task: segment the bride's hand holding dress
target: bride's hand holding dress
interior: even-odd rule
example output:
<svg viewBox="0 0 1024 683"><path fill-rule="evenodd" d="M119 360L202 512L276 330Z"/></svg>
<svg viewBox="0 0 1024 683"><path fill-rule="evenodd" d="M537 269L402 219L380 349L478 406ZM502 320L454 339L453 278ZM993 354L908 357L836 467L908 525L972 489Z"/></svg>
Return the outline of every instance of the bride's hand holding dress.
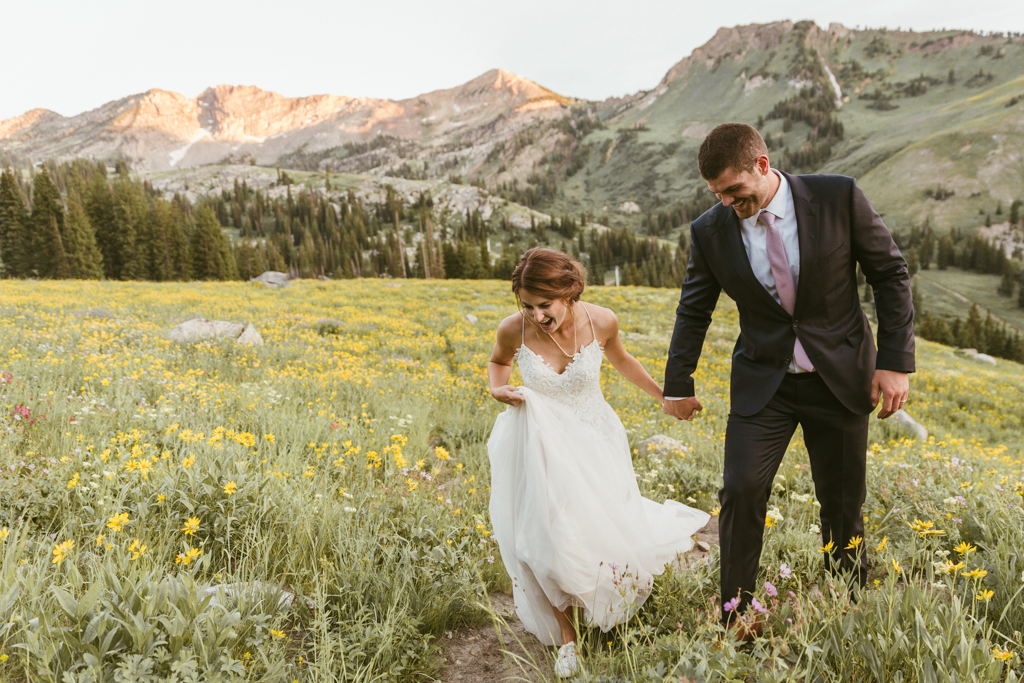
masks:
<svg viewBox="0 0 1024 683"><path fill-rule="evenodd" d="M581 337L569 360L561 344L523 314L508 317L499 327L497 344L488 367L493 396L510 406L497 417L488 445L491 470L490 516L501 555L511 578L518 616L526 628L547 645L561 645L564 638L552 607L561 612L571 606L581 607L585 621L606 631L630 617L649 595L654 577L662 573L667 563L693 547L692 535L709 521L708 514L671 500L660 503L641 497L634 473L625 428L600 391L600 371L604 355L627 378L661 403L661 388L622 346L614 313L592 304L577 302L571 305L573 334ZM523 381L521 388L508 385L512 360L518 362ZM564 358L553 355L556 344Z"/></svg>

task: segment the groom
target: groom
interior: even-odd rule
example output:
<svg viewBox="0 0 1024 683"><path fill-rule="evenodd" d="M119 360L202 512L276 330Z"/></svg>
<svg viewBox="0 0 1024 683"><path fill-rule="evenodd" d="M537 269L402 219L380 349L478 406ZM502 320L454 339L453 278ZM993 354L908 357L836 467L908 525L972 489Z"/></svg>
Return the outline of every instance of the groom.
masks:
<svg viewBox="0 0 1024 683"><path fill-rule="evenodd" d="M776 472L798 424L802 427L820 512L822 544L833 543L829 569L851 570L863 586L867 569L862 547L849 551L850 539L862 537L868 417L882 397L881 420L901 409L909 392L908 373L915 371L914 315L907 265L883 221L852 178L836 175L793 176L770 167L765 143L755 127L728 122L711 130L698 151L698 165L702 178L721 201L691 224L691 247L665 373L665 413L689 421L701 408L692 379L711 318L722 290L736 302L740 318L740 334L733 351L730 410L726 433L720 519L721 587L723 603L738 597L738 606L722 615L727 624L749 604L757 579L768 500ZM858 301L857 263L874 291L878 324L876 351L868 321Z"/></svg>

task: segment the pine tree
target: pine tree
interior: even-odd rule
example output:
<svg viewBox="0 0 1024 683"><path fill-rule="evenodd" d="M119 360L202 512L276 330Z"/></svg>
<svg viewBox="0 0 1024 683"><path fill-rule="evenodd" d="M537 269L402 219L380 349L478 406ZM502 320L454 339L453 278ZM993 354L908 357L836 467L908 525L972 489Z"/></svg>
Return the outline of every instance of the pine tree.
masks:
<svg viewBox="0 0 1024 683"><path fill-rule="evenodd" d="M96 242L95 231L90 223L82 201L80 189L74 183L69 192L65 222L65 234L64 243L69 263L69 277L80 279L99 279L103 278L102 257Z"/></svg>
<svg viewBox="0 0 1024 683"><path fill-rule="evenodd" d="M117 229L113 195L106 177L105 168L102 163L93 174L84 197L84 204L89 220L95 231L97 244L101 252L105 278L120 279L120 267L119 250L117 244Z"/></svg>
<svg viewBox="0 0 1024 683"><path fill-rule="evenodd" d="M63 240L64 228L64 213L58 190L54 184L46 167L42 167L33 180L31 223L32 227L32 246L34 257L33 269L38 277L62 279L70 276L70 265Z"/></svg>
<svg viewBox="0 0 1024 683"><path fill-rule="evenodd" d="M149 228L148 252L146 256L149 264L150 278L157 281L166 281L175 279L175 265L171 251L170 236L173 229L173 219L170 203L157 201L151 203L148 222Z"/></svg>
<svg viewBox="0 0 1024 683"><path fill-rule="evenodd" d="M996 294L1007 298L1012 297L1017 278L1017 273L1011 261L1005 261L1001 280Z"/></svg>
<svg viewBox="0 0 1024 683"><path fill-rule="evenodd" d="M964 348L972 348L976 349L980 352L984 352L984 328L977 304L973 304L969 312L962 344Z"/></svg>
<svg viewBox="0 0 1024 683"><path fill-rule="evenodd" d="M191 261L189 251L189 243L192 230L190 223L180 203L174 201L171 205L171 221L168 227L167 240L170 257L173 267L171 279L186 281L191 278Z"/></svg>
<svg viewBox="0 0 1024 683"><path fill-rule="evenodd" d="M204 204L197 210L195 226L190 247L190 252L192 259L192 277L201 280L225 280L237 278L236 267L230 244L211 206Z"/></svg>
<svg viewBox="0 0 1024 683"><path fill-rule="evenodd" d="M0 173L0 262L3 268L2 274L6 277L24 278L31 275L31 237L28 214L25 202L13 171L8 169Z"/></svg>
<svg viewBox="0 0 1024 683"><path fill-rule="evenodd" d="M113 277L122 280L145 279L149 274L149 262L144 253L140 255L137 243L139 233L145 229L145 225L148 221L148 205L140 187L128 178L123 176L114 183L113 200L113 211L115 218L113 229L113 257L115 261Z"/></svg>

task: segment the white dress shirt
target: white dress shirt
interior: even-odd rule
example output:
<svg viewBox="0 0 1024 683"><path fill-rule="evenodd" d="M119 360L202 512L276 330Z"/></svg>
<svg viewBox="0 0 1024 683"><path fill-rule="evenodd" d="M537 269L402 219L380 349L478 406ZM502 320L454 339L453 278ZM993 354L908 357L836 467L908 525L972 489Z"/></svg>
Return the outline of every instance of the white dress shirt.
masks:
<svg viewBox="0 0 1024 683"><path fill-rule="evenodd" d="M776 215L775 226L781 234L795 288L798 287L800 270L800 252L795 208L790 187L785 177L773 168L781 183L775 195L763 211ZM758 221L759 213L751 217L741 221L741 234L751 267L756 278L774 299L781 304L771 270L767 248L767 227ZM787 372L794 373L808 372L798 365L794 353Z"/></svg>
<svg viewBox="0 0 1024 683"><path fill-rule="evenodd" d="M770 169L779 177L780 185L774 197L763 210L776 215L775 226L781 234L794 284L794 288L798 286L800 270L800 255L798 233L794 204L790 187L786 177L774 169ZM761 212L751 217L740 221L742 238L752 270L756 278L774 299L781 304L771 270L767 248L767 227L757 220ZM794 353L788 369L788 373L801 373L809 371L798 365ZM682 397L664 397L668 400L682 400Z"/></svg>

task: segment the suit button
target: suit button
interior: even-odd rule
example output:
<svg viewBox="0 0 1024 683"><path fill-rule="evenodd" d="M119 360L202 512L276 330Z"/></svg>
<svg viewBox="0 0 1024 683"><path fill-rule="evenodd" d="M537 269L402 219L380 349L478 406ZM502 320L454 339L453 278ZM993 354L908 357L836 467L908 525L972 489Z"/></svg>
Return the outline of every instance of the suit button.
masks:
<svg viewBox="0 0 1024 683"><path fill-rule="evenodd" d="M795 319L792 322L792 328L795 329L798 327L799 321Z"/></svg>
<svg viewBox="0 0 1024 683"><path fill-rule="evenodd" d="M787 358L783 360L783 365L787 366L791 364L791 358Z"/></svg>

